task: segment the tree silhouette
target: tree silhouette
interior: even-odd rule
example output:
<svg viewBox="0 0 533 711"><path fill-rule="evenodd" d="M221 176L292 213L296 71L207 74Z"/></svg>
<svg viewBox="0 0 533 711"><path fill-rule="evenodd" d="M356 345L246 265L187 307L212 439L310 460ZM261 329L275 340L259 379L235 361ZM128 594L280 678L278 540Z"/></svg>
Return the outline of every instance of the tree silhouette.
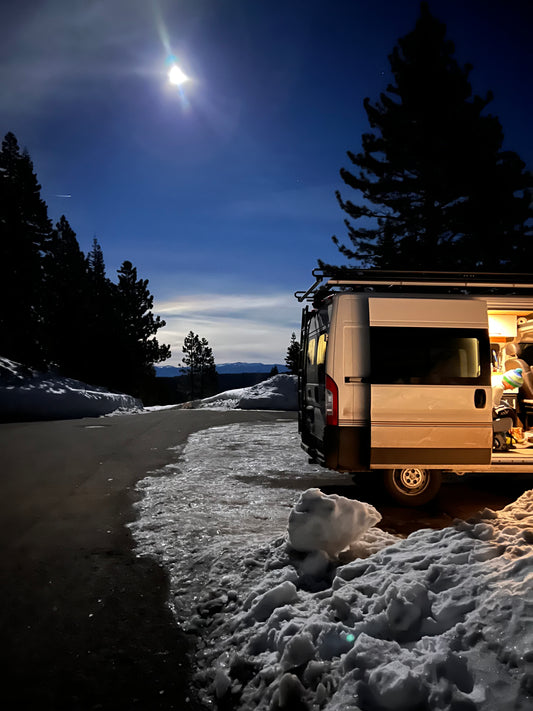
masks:
<svg viewBox="0 0 533 711"><path fill-rule="evenodd" d="M117 333L116 346L116 362L118 366L115 380L115 384L133 395L140 395L144 384L155 375L154 364L168 359L171 354L169 345L160 345L155 337L156 332L167 324L162 319L152 314L153 298L148 289L148 279L138 279L136 269L130 261L124 261L118 272L118 282L114 290L115 314Z"/></svg>
<svg viewBox="0 0 533 711"><path fill-rule="evenodd" d="M355 154L349 151L348 156L356 170L341 169L342 180L359 194L357 199L345 201L337 191L337 199L348 217L345 221L351 246L346 246L336 237L332 238L342 254L367 266L394 269L422 269L500 271L524 271L524 261L531 253L531 192L533 177L516 153L502 150L503 132L498 117L483 113L492 99L491 92L484 98L473 95L469 79L472 65L461 67L454 58L455 46L446 37L446 26L430 14L427 2L423 2L415 29L400 40L389 58L394 81L373 105L367 97L364 104L371 130L362 136L362 152Z"/></svg>
<svg viewBox="0 0 533 711"><path fill-rule="evenodd" d="M48 250L44 258L44 295L47 354L48 362L59 368L61 372L73 377L85 377L87 373L84 364L88 345L87 322L90 312L87 297L88 281L86 259L80 248L76 235L63 214L53 231Z"/></svg>
<svg viewBox="0 0 533 711"><path fill-rule="evenodd" d="M87 310L85 322L86 346L82 355L84 378L91 383L105 386L111 389L118 389L116 372L121 351L119 345L120 332L117 328L116 303L116 297L115 286L106 275L106 268L102 248L95 236L86 260L87 277L85 295L87 303Z"/></svg>
<svg viewBox="0 0 533 711"><path fill-rule="evenodd" d="M298 374L300 358L300 344L296 339L296 335L293 331L291 338L287 351L287 354L285 359L285 363L289 370L290 374Z"/></svg>
<svg viewBox="0 0 533 711"><path fill-rule="evenodd" d="M190 398L201 397L212 392L216 384L216 368L213 353L206 339L202 338L190 331L184 339L182 364L184 366L182 370L189 376L190 392Z"/></svg>
<svg viewBox="0 0 533 711"><path fill-rule="evenodd" d="M21 152L16 138L13 133L7 133L3 141L0 156L0 352L3 356L32 365L40 366L46 362L46 354L43 295L43 270L42 255L48 250L52 229L47 213L47 207L40 195L41 187L33 170L33 165L27 152Z"/></svg>

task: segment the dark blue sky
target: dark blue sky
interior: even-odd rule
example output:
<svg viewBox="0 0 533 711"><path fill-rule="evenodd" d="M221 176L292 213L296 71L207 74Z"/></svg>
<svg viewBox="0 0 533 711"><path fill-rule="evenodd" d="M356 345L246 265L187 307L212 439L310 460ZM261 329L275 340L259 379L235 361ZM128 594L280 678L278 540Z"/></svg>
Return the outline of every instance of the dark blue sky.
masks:
<svg viewBox="0 0 533 711"><path fill-rule="evenodd" d="M333 194L338 187L347 196L338 169L348 165L346 150L359 151L362 133L368 129L362 99L377 99L390 80L388 56L399 38L412 30L419 13L419 0L20 0L16 3L3 1L0 35L0 131L13 131L32 157L52 219L66 214L85 252L96 235L103 249L110 278L126 258L132 261L155 295L155 311L168 321L158 338L173 345L173 362L180 360L184 334L191 329L210 340L217 362L237 360L283 361L292 330L298 330L300 308L291 293L308 285L317 258L341 262L330 235L344 236L343 215ZM429 3L433 14L446 23L460 63L472 62L471 83L476 94L495 93L489 110L500 118L505 134L505 148L514 149L533 170L532 91L533 63L533 2L529 0L435 0ZM171 51L191 80L180 91L168 84L166 58Z"/></svg>

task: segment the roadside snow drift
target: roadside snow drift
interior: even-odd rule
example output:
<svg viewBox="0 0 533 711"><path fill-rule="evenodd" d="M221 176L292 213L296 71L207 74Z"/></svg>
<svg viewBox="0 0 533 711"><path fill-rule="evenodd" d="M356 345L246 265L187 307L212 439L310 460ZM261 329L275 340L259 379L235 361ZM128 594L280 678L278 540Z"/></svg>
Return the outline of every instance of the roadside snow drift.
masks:
<svg viewBox="0 0 533 711"><path fill-rule="evenodd" d="M198 634L196 681L199 695L212 708L240 711L532 711L533 701L533 490L499 512L485 509L476 520L460 521L440 531L424 529L402 540L375 527L380 515L362 502L351 502L342 516L343 504L310 485L318 470L308 464L300 449L294 422L266 425L231 425L193 434L176 463L141 484L140 519L131 525L140 553L154 555L169 571L172 604L179 624ZM352 531L330 547L336 531L324 537L325 523ZM339 555L335 553L354 534L355 538ZM296 524L301 513L308 517L304 525Z"/></svg>
<svg viewBox="0 0 533 711"><path fill-rule="evenodd" d="M529 711L533 705L533 494L531 490L500 512L485 510L478 522L456 522L455 526L439 531L421 530L373 555L338 567L331 582L324 583L326 569L317 565L315 585L309 585L310 567L302 578L301 563L282 540L271 544L263 564L264 573L248 590L228 589L223 610L202 620L201 627L205 646L199 659L198 685L207 687L212 698L241 711L276 709L325 709L329 711L411 711L421 709L450 711L515 709Z"/></svg>
<svg viewBox="0 0 533 711"><path fill-rule="evenodd" d="M0 358L0 419L5 421L14 420L64 419L103 415L122 410L137 412L142 410L142 402L128 395L108 392L105 388L88 385L79 381L58 376L51 373L42 373L4 358Z"/></svg>
<svg viewBox="0 0 533 711"><path fill-rule="evenodd" d="M262 382L250 387L226 391L194 403L194 407L213 409L280 410L287 410L294 411L298 409L297 376L280 374Z"/></svg>

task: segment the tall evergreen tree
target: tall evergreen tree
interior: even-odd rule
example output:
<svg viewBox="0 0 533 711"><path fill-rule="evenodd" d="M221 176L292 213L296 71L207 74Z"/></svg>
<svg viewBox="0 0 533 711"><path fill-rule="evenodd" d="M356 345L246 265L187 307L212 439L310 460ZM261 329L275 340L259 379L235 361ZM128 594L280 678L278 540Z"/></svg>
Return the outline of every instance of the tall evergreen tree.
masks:
<svg viewBox="0 0 533 711"><path fill-rule="evenodd" d="M16 138L13 133L7 133L3 141L0 156L0 352L3 356L34 365L44 365L47 360L46 347L44 339L43 272L42 258L49 246L52 230L45 203L40 196L41 187L33 170L33 164L27 152L21 152Z"/></svg>
<svg viewBox="0 0 533 711"><path fill-rule="evenodd" d="M153 306L153 298L148 289L148 279L138 279L136 269L130 261L124 261L118 273L118 281L115 291L115 310L118 352L114 358L118 368L116 375L116 384L131 394L139 395L144 384L155 375L154 364L168 359L171 355L170 346L158 343L155 335L159 329L165 326L165 322L158 316L154 316L151 310Z"/></svg>
<svg viewBox="0 0 533 711"><path fill-rule="evenodd" d="M87 349L87 338L86 325L89 313L89 305L87 295L88 280L85 256L81 250L75 234L64 214L55 226L44 262L45 282L44 280L45 318L47 350L49 361L70 377L85 377L87 373L84 367L84 355Z"/></svg>
<svg viewBox="0 0 533 711"><path fill-rule="evenodd" d="M289 370L291 374L298 374L300 358L300 345L296 338L296 334L293 332L291 336L291 339L287 350L287 354L285 359L285 363Z"/></svg>
<svg viewBox="0 0 533 711"><path fill-rule="evenodd" d="M531 192L533 177L516 153L502 150L503 132L498 117L483 113L492 99L491 92L484 98L473 95L469 79L472 65L461 67L454 57L454 44L446 38L446 26L431 15L427 2L422 2L420 17L413 31L400 39L389 58L394 81L374 104L365 98L364 105L372 132L362 135L362 153L347 153L356 171L340 170L344 182L359 193L358 200L344 200L337 191L338 202L350 219L345 219L351 246L346 246L336 237L332 238L342 254L367 266L394 269L421 269L499 271L524 271L525 257L531 254L532 219Z"/></svg>
<svg viewBox="0 0 533 711"><path fill-rule="evenodd" d="M216 384L216 367L214 357L212 351L206 339L202 338L190 331L184 339L182 364L184 366L183 370L189 377L191 399L209 394L213 391Z"/></svg>
<svg viewBox="0 0 533 711"><path fill-rule="evenodd" d="M115 285L107 278L103 252L97 238L93 238L92 247L86 258L87 284L85 295L87 302L87 315L85 323L85 331L86 347L81 355L84 378L87 382L114 388L115 387L111 364L116 362L118 357L115 300L116 302Z"/></svg>

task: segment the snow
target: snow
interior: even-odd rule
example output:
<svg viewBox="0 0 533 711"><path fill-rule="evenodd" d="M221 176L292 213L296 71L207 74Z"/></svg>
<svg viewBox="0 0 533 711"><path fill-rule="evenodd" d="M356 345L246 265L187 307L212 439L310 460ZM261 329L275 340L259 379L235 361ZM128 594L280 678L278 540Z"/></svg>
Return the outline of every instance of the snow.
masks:
<svg viewBox="0 0 533 711"><path fill-rule="evenodd" d="M52 372L43 373L0 356L0 420L7 421L49 419L62 419L144 413L152 411L179 407L175 405L143 407L142 401L126 394L108 392L105 388L87 384L73 379L62 377ZM251 387L228 391L207 399L190 403L185 406L217 410L238 409L297 410L297 377L281 374Z"/></svg>
<svg viewBox="0 0 533 711"><path fill-rule="evenodd" d="M258 409L267 410L281 410L294 411L298 409L297 376L285 374L279 374L250 387L229 390L193 403L188 405L194 407L219 410L234 409L254 410Z"/></svg>
<svg viewBox="0 0 533 711"><path fill-rule="evenodd" d="M207 706L245 711L280 710L372 711L429 709L452 711L513 709L523 711L533 709L533 490L499 512L486 509L474 520L456 522L443 530L419 530L403 540L378 529L380 513L367 504L325 494L312 485L321 470L306 463L293 422L233 425L197 432L176 455L176 462L140 483L143 498L138 505L139 518L131 526L140 555L154 555L169 571L172 604L177 623L199 636L195 659L197 691Z"/></svg>
<svg viewBox="0 0 533 711"><path fill-rule="evenodd" d="M143 408L141 401L128 395L110 392L103 388L86 384L76 380L62 377L52 373L42 373L0 356L0 416L1 420L38 419L62 419L124 413L140 412Z"/></svg>

